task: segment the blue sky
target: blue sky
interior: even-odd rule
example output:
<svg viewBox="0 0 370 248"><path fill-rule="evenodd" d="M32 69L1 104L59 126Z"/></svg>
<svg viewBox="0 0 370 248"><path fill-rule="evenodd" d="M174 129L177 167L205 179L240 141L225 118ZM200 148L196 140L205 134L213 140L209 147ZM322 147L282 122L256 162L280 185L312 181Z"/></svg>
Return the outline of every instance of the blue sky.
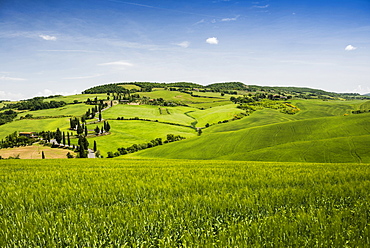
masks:
<svg viewBox="0 0 370 248"><path fill-rule="evenodd" d="M313 87L335 92L353 92L370 93L370 0L299 0L295 1L279 0L252 1L230 0L179 1L159 0L84 0L80 1L0 0L0 99L24 99L39 95L62 94L76 94L91 86L115 82L143 81L158 82L171 82L182 81L199 83L204 85L217 82L239 81L247 84Z"/></svg>

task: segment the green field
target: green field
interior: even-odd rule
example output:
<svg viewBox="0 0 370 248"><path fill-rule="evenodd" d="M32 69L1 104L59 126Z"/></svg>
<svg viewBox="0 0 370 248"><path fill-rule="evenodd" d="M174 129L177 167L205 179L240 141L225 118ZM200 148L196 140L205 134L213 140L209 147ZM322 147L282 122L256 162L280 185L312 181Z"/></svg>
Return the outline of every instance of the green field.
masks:
<svg viewBox="0 0 370 248"><path fill-rule="evenodd" d="M196 133L193 128L180 126L164 124L156 122L153 122L128 120L126 121L109 121L111 126L110 135L105 135L92 138L88 139L91 148L93 148L93 142L96 141L98 146L98 149L105 158L108 151L116 152L118 148L123 147L127 147L136 144L147 143L156 138L162 138L164 142L166 138L167 134L179 135L187 138L194 137ZM94 129L97 125L101 128L102 124L92 124L88 125L88 129Z"/></svg>
<svg viewBox="0 0 370 248"><path fill-rule="evenodd" d="M67 131L69 127L69 118L51 118L49 119L32 119L18 120L2 125L0 129L0 139L4 138L8 135L15 132L33 132L50 131L54 131L58 128L63 131Z"/></svg>
<svg viewBox="0 0 370 248"><path fill-rule="evenodd" d="M57 97L55 98L45 99L45 101L53 101L51 100L58 101L64 101L67 103L72 103L76 100L79 102L84 102L89 98L92 100L94 100L96 96L99 100L106 100L107 98L107 94L76 94L78 95L73 95Z"/></svg>
<svg viewBox="0 0 370 248"><path fill-rule="evenodd" d="M19 118L28 114L34 115L32 116L35 117L40 117L61 116L82 116L89 109L93 107L94 106L83 104L74 104L70 105L67 105L63 107L59 108L41 110L33 111L27 111L22 113L18 115L18 119Z"/></svg>
<svg viewBox="0 0 370 248"><path fill-rule="evenodd" d="M370 140L369 113L345 116L344 113L348 112L348 105L339 105L325 102L322 106L322 113L318 104L309 105L308 101L294 103L303 108L300 113L293 115L288 115L267 109L258 111L250 116L240 120L214 126L204 130L202 136L173 144L168 147L159 147L139 152L128 156L135 157L149 157L201 159L218 159L256 161L334 162L370 162L370 154L367 147ZM324 117L316 118L324 113Z"/></svg>
<svg viewBox="0 0 370 248"><path fill-rule="evenodd" d="M0 247L370 247L370 224L369 220L370 198L370 164L328 164L207 161L167 160L71 159L73 160L0 160L0 242Z"/></svg>
<svg viewBox="0 0 370 248"><path fill-rule="evenodd" d="M157 120L163 122L167 122L176 123L184 125L188 125L190 126L194 119L184 114L187 112L195 110L188 107L167 107L147 105L116 105L103 113L103 117L106 119L115 119L118 117L123 117L126 119L133 118L137 117L141 119Z"/></svg>
<svg viewBox="0 0 370 248"><path fill-rule="evenodd" d="M207 108L215 106L218 106L231 103L228 99L231 98L226 96L222 97L221 98L220 94L218 98L214 98L194 97L189 94L184 93L176 91L160 90L155 90L157 91L149 92L142 92L138 93L142 96L145 96L151 98L162 98L167 101L173 101L181 104L185 104L193 107L202 108ZM198 94L198 92L194 92L194 94Z"/></svg>

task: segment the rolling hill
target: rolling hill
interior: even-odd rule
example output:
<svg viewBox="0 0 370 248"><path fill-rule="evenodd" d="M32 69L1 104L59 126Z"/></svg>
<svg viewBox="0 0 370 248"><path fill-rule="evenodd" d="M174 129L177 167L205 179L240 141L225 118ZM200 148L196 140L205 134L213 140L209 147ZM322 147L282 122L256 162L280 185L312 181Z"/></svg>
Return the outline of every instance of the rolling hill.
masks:
<svg viewBox="0 0 370 248"><path fill-rule="evenodd" d="M336 94L308 88L248 86L238 83L222 83L205 86L189 83L164 84L160 83L124 83L98 86L87 90L83 94L68 96L60 96L32 99L28 104L15 104L8 102L2 102L3 111L10 109L17 113L17 118L1 126L0 139L4 139L10 134L16 132L54 132L58 127L62 132L71 133L71 144L77 146L79 141L76 130L70 130L70 118L76 118L86 121L85 134L91 150L96 142L100 152L105 158L109 152L122 158L207 159L254 161L309 162L370 162L370 153L367 147L370 140L370 128L368 124L370 117L370 101L350 99L344 100L345 94ZM181 141L168 143L154 147L148 146L152 139L160 138L164 142L168 134L181 136L187 139ZM109 121L112 127L108 133L96 134L95 129L103 126L103 121ZM125 148L136 145L135 152L122 156L117 152L117 148ZM294 106L298 111L294 114L283 113L281 107ZM100 122L97 114L93 117L88 115L97 108L102 109ZM62 104L62 107L43 109L49 107L41 102ZM18 105L25 109L28 105L37 110L17 109Z"/></svg>

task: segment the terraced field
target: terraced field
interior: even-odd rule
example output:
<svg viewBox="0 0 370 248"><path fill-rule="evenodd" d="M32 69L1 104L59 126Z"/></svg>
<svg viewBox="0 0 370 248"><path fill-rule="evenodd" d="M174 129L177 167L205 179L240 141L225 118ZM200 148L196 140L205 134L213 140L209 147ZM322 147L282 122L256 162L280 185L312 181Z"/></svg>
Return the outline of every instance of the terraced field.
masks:
<svg viewBox="0 0 370 248"><path fill-rule="evenodd" d="M217 161L96 159L74 159L70 160L0 160L0 179L2 189L0 193L0 247L171 247L175 246L192 247L370 247L370 228L368 215L370 207L369 189L370 185L370 164L326 164Z"/></svg>

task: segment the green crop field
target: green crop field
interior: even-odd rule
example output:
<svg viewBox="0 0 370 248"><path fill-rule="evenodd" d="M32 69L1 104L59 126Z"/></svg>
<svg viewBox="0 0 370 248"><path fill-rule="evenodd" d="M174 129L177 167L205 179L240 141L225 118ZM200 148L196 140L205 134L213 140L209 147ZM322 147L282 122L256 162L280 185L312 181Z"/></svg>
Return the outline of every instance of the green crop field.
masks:
<svg viewBox="0 0 370 248"><path fill-rule="evenodd" d="M160 90L155 90L157 91L149 92L140 92L140 95L145 96L151 98L163 98L164 100L177 102L182 104L186 104L190 106L195 106L195 105L200 108L203 107L208 106L206 107L219 106L220 102L224 104L228 104L231 102L224 98L220 97L222 99L216 98L194 97L189 94L184 93L176 91ZM196 91L194 94L198 94ZM202 105L205 104L205 106Z"/></svg>
<svg viewBox="0 0 370 248"><path fill-rule="evenodd" d="M133 118L137 117L142 119L157 120L163 122L168 122L181 124L190 126L194 119L184 114L187 112L195 110L188 107L165 107L161 106L141 105L116 105L103 113L103 117L106 119L115 119L118 117L123 117L126 119Z"/></svg>
<svg viewBox="0 0 370 248"><path fill-rule="evenodd" d="M370 247L370 224L369 220L370 200L370 164L334 164L283 163L216 161L99 159L99 160L74 159L70 160L0 160L0 247L7 247Z"/></svg>
<svg viewBox="0 0 370 248"><path fill-rule="evenodd" d="M81 116L90 108L92 108L92 106L84 104L74 104L70 105L67 105L63 107L59 108L41 110L33 111L27 111L22 113L18 115L18 119L19 118L28 114L34 115L32 116L35 117L41 117L60 116L64 115L73 116Z"/></svg>
<svg viewBox="0 0 370 248"><path fill-rule="evenodd" d="M225 124L221 124L217 127L204 130L203 136L173 144L166 148L158 147L136 153L132 156L149 157L178 158L205 159L228 159L232 160L271 161L324 162L370 162L370 154L366 145L370 139L370 130L369 125L370 113L345 116L337 116L290 121L264 125L241 128L241 123L245 124L249 117L246 117L239 121L235 121ZM235 124L238 128L232 128ZM221 129L225 126L225 130Z"/></svg>
<svg viewBox="0 0 370 248"><path fill-rule="evenodd" d="M204 127L207 123L211 125L216 124L220 121L229 120L233 118L237 115L244 112L243 110L236 108L236 104L229 104L227 105L226 105L210 108L203 110L199 110L197 109L189 113L188 114L194 118L197 122L197 127Z"/></svg>
<svg viewBox="0 0 370 248"><path fill-rule="evenodd" d="M85 101L89 98L92 100L94 100L96 96L100 101L100 99L105 100L107 99L107 94L76 94L78 95L73 95L57 97L55 98L45 99L45 101L53 101L51 100L58 101L64 101L67 103L72 103L76 100L80 102L84 102Z"/></svg>
<svg viewBox="0 0 370 248"><path fill-rule="evenodd" d="M93 142L96 141L98 146L98 149L105 158L108 152L110 151L114 152L118 150L116 149L122 147L127 147L136 144L147 143L156 138L162 138L164 142L166 138L167 134L179 135L187 138L194 137L196 133L193 128L180 126L164 124L156 122L138 121L130 120L124 121L109 121L111 128L111 135L104 135L92 138L88 138L89 143L91 148L93 148ZM92 124L88 125L88 129L92 130L98 125L100 128L103 124ZM77 143L77 140L73 141Z"/></svg>
<svg viewBox="0 0 370 248"><path fill-rule="evenodd" d="M32 119L18 120L2 125L0 129L0 139L2 139L8 135L15 132L33 132L50 131L54 131L58 128L59 128L63 131L64 131L68 130L69 126L69 118L51 118L49 119Z"/></svg>
<svg viewBox="0 0 370 248"><path fill-rule="evenodd" d="M124 85L119 85L122 87L129 90L133 89L138 90L139 90L142 88L136 85L126 84Z"/></svg>

